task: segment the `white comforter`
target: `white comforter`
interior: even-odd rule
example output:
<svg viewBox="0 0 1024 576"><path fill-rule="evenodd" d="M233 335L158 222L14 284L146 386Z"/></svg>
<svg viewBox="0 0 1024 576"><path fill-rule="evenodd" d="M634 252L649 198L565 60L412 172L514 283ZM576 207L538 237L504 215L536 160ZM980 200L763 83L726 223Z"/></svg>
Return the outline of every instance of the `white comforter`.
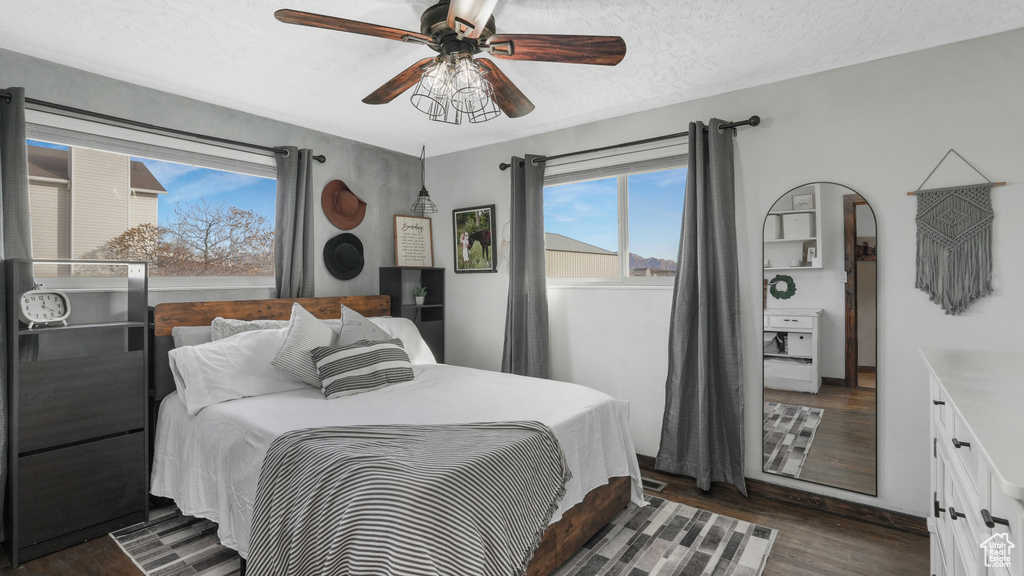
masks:
<svg viewBox="0 0 1024 576"><path fill-rule="evenodd" d="M204 408L195 417L189 417L177 394L169 394L161 403L156 433L151 493L173 499L184 513L218 522L221 542L248 558L253 507L261 463L273 439L287 431L311 427L371 424L429 424L525 420L539 420L554 430L573 475L567 486L567 492L551 522L559 520L564 512L581 501L586 493L619 475L632 477L632 502L644 506L639 470L628 426L626 404L595 390L577 385L446 365L414 365L415 380L362 394L328 401L315 387L229 401Z"/></svg>

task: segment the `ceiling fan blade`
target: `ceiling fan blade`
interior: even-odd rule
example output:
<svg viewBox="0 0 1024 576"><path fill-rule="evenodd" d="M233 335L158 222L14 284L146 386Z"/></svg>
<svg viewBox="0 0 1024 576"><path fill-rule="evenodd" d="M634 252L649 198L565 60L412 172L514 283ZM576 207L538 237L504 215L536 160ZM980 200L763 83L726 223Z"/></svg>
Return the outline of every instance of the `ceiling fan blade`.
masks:
<svg viewBox="0 0 1024 576"><path fill-rule="evenodd" d="M447 24L460 35L470 38L478 38L484 30L498 0L450 0Z"/></svg>
<svg viewBox="0 0 1024 576"><path fill-rule="evenodd" d="M484 58L478 58L474 61L488 72L487 79L491 84L494 91L495 100L499 108L510 118L516 118L524 116L533 111L535 106L492 61Z"/></svg>
<svg viewBox="0 0 1024 576"><path fill-rule="evenodd" d="M424 68L434 60L433 58L426 58L419 61L402 72L387 82L361 101L367 104L386 104L416 84L420 79Z"/></svg>
<svg viewBox="0 0 1024 576"><path fill-rule="evenodd" d="M494 34L487 42L493 56L505 59L588 64L611 66L618 64L626 55L626 46L624 40L617 36L551 35L527 34Z"/></svg>
<svg viewBox="0 0 1024 576"><path fill-rule="evenodd" d="M428 44L432 42L431 38L420 33L335 17L287 9L279 9L274 14L276 19L285 23L294 24L359 34L394 40Z"/></svg>

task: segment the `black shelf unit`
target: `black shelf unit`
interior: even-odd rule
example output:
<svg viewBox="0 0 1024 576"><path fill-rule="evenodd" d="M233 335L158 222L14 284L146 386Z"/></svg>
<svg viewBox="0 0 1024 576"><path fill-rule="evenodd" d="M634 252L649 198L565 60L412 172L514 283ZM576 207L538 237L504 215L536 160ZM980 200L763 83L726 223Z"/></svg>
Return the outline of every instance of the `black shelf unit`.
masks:
<svg viewBox="0 0 1024 576"><path fill-rule="evenodd" d="M444 317L445 295L444 285L445 273L443 268L381 267L379 271L380 294L391 296L391 316L408 318L414 322L439 363L444 363ZM412 290L417 285L422 285L427 288L427 295L423 305L416 305Z"/></svg>
<svg viewBox="0 0 1024 576"><path fill-rule="evenodd" d="M5 261L8 323L8 476L4 514L7 556L13 566L148 519L148 515L147 326L148 263L142 262L81 260L32 260L14 259ZM73 287L63 289L72 304L67 326L41 326L30 329L18 320L19 297L40 263L47 270L64 270L59 282ZM101 286L97 288L94 277L79 283L71 271L84 272L94 266ZM122 308L121 318L94 318ZM35 277L48 289L57 278Z"/></svg>

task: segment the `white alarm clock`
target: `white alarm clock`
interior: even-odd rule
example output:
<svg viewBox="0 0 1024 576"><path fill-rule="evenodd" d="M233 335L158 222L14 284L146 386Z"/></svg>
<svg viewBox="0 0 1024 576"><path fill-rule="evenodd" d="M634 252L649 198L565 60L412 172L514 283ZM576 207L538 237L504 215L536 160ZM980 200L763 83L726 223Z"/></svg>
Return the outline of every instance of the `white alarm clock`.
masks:
<svg viewBox="0 0 1024 576"><path fill-rule="evenodd" d="M70 300L64 292L50 289L43 289L41 285L37 284L34 289L22 293L20 297L19 319L28 324L28 328L31 329L38 325L60 322L64 325L68 325L66 320L70 313Z"/></svg>

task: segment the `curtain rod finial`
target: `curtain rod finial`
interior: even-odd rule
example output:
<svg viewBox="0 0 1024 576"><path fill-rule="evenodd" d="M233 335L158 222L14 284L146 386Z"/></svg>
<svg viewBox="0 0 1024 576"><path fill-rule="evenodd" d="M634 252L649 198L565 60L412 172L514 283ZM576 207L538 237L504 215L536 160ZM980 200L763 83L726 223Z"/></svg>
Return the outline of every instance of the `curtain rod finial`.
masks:
<svg viewBox="0 0 1024 576"><path fill-rule="evenodd" d="M313 158L312 159L322 164L326 162L326 156L324 155L315 155L311 157Z"/></svg>
<svg viewBox="0 0 1024 576"><path fill-rule="evenodd" d="M758 115L754 115L749 118L748 122L750 126L757 126L761 123L761 119Z"/></svg>

